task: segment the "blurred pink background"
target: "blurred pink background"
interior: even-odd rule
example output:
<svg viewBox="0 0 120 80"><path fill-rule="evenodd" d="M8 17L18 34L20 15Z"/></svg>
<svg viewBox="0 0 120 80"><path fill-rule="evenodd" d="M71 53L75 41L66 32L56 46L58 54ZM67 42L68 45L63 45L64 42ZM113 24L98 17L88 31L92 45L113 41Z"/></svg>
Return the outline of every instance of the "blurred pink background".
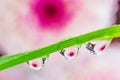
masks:
<svg viewBox="0 0 120 80"><path fill-rule="evenodd" d="M8 55L34 49L43 47L48 45L70 37L75 36L82 34L108 26L115 24L116 20L116 14L118 10L118 0L54 0L59 2L64 3L66 9L64 10L63 11L64 17L69 16L69 18L67 19L61 18L59 22L55 22L55 25L47 23L47 26L38 24L38 17L35 17L36 13L35 15L32 11L31 5L35 4L35 1L41 2L41 4L43 0L0 0L0 51ZM0 80L120 80L120 68L119 70L120 64L119 59L120 53L119 55L120 50L119 48L120 44L119 40L114 40L110 46L104 54L99 56L94 55L90 54L89 53L84 47L81 48L79 54L75 59L71 60L65 60L63 56L61 56L58 51L54 54L50 55L48 62L40 71L35 71L29 68L29 67L26 63L7 69L3 71L0 71ZM47 1L52 1L50 0L44 0Z"/></svg>

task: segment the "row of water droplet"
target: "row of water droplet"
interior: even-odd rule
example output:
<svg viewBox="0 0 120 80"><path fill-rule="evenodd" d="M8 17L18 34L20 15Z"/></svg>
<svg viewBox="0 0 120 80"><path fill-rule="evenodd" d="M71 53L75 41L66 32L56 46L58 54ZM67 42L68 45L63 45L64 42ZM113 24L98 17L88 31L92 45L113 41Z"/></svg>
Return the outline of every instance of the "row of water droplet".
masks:
<svg viewBox="0 0 120 80"><path fill-rule="evenodd" d="M89 51L89 53L96 55L100 55L104 53L105 50L106 52L106 50L110 44L111 42L111 40L99 40L95 41L92 41L88 42L85 44L85 48ZM76 45L74 46L62 49L59 53L66 59L68 60L73 59L79 54L80 49L81 45ZM48 59L49 56L43 56L43 57L28 61L27 63L30 67L31 68L35 70L39 70L42 69L43 66L47 63Z"/></svg>

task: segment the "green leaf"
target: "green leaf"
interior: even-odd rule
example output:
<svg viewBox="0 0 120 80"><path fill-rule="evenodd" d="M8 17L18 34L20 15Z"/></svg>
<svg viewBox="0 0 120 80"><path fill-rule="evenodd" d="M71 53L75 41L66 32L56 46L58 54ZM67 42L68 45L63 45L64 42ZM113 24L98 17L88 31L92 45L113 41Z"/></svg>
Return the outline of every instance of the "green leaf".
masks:
<svg viewBox="0 0 120 80"><path fill-rule="evenodd" d="M19 64L23 63L36 58L51 54L64 48L65 48L78 44L84 44L84 43L94 39L100 39L105 40L109 38L110 39L117 37L120 37L120 25L116 25L102 29L92 32L78 36L70 38L66 40L61 41L45 47L40 49L29 51L17 54L6 56L1 57L0 60L0 70L3 70Z"/></svg>

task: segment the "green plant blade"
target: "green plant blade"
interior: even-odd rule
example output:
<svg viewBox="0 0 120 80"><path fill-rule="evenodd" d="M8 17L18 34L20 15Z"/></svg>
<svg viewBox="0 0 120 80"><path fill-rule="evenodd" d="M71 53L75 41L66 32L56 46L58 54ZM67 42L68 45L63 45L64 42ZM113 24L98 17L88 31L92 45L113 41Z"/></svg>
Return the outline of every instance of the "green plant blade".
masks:
<svg viewBox="0 0 120 80"><path fill-rule="evenodd" d="M19 64L23 63L36 58L47 55L51 54L64 48L65 48L78 44L84 44L84 43L97 38L100 39L98 38L105 40L106 40L106 36L111 38L120 37L120 25L114 25L114 26L102 29L92 32L78 36L72 38L66 39L68 40L61 41L57 43L50 45L40 49L30 51L17 54L6 56L0 58L0 70L3 70Z"/></svg>

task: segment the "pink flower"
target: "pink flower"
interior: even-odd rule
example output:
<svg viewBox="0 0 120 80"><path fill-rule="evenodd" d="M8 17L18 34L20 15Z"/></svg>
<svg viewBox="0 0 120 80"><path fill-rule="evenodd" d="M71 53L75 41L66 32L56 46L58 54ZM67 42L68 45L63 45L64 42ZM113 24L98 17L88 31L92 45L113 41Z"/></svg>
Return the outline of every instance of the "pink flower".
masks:
<svg viewBox="0 0 120 80"><path fill-rule="evenodd" d="M86 0L35 0L37 1L31 0L15 0L11 1L1 1L1 7L0 11L2 12L0 16L1 25L0 34L0 40L1 44L5 47L8 53L15 53L23 51L28 50L39 48L64 39L70 37L82 34L90 31L108 26L114 23L115 9L115 1L113 0L90 0L92 1ZM49 7L46 6L51 6L51 10L52 8L53 12L47 12L45 11L49 11ZM52 15L56 15L57 16L52 16Z"/></svg>
<svg viewBox="0 0 120 80"><path fill-rule="evenodd" d="M85 33L111 25L115 22L116 4L117 0L9 0L1 0L0 3L0 46L2 46L4 50L7 54L12 54L34 49L43 47L56 42L70 37L79 35ZM55 79L58 80L65 80L69 79L74 80L75 78L79 80L85 80L86 75L90 75L89 74L90 71L94 71L97 65L97 61L102 64L101 58L98 60L94 57L83 53L86 53L83 48L83 51L81 55L83 55L83 56L79 58L79 56L77 59L70 62L64 61L62 57L61 57L57 54L51 55L51 61L47 66L47 70L45 67L43 72L41 69L41 73L39 75L33 74L32 70L27 70L27 66L21 67L25 69L25 70L20 72L18 71L17 75L12 76L12 78L10 77L11 73L12 72L8 73L9 71L10 70L5 71L5 74L1 72L0 71L0 75L4 75L0 76L0 80L18 80L18 78L13 78L19 75L26 80L28 79L31 80L40 80L38 79L51 80ZM110 67L107 65L105 65L105 67ZM9 69L12 70L14 73L14 69ZM15 70L20 70L16 68L15 68ZM106 59L106 56L105 58L102 59ZM25 75L26 77L22 76ZM4 77L3 76L6 76L6 78Z"/></svg>

